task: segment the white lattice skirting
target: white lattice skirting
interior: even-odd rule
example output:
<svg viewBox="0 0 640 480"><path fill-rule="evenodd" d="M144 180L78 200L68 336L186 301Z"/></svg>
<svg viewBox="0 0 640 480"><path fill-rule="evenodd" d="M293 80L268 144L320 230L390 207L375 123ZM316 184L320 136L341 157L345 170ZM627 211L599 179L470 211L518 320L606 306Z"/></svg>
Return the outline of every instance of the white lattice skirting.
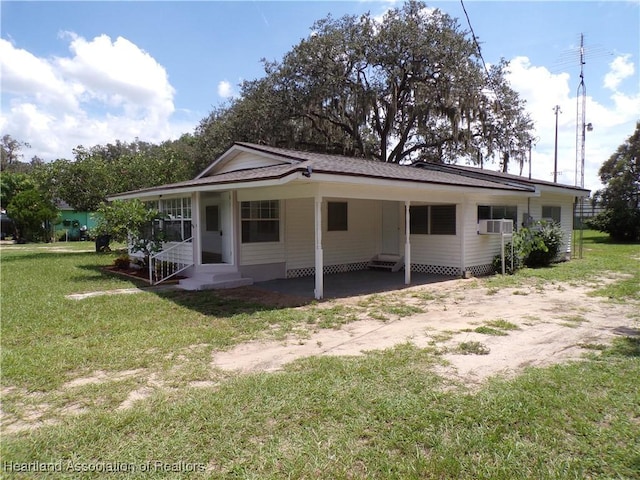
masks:
<svg viewBox="0 0 640 480"><path fill-rule="evenodd" d="M439 275L452 276L461 276L461 271L459 267L443 266L420 264L411 264L411 271L417 273L423 273Z"/></svg>
<svg viewBox="0 0 640 480"><path fill-rule="evenodd" d="M492 264L485 264L483 265L479 265L467 267L466 269L472 272L473 276L477 277L491 275L495 273L495 270Z"/></svg>
<svg viewBox="0 0 640 480"><path fill-rule="evenodd" d="M461 276L463 271L458 267L418 264L412 264L411 269L412 272L449 276ZM367 262L360 262L355 263L324 266L323 270L324 274L341 273L345 272L358 271L367 269ZM307 268L291 269L287 270L287 278L296 278L312 276L315 274L315 267L309 267ZM466 269L471 271L474 276L486 276L495 272L491 264L468 267Z"/></svg>
<svg viewBox="0 0 640 480"><path fill-rule="evenodd" d="M368 262L357 262L357 263L329 265L325 265L323 269L324 274L342 273L347 272L358 271L367 269ZM315 267L310 267L306 268L294 269L287 270L287 278L295 278L311 276L315 275Z"/></svg>

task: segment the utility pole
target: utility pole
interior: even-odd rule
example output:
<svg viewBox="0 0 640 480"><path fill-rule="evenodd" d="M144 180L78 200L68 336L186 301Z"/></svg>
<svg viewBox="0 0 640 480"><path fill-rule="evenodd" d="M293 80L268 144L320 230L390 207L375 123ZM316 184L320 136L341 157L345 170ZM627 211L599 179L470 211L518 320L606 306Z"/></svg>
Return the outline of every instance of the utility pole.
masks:
<svg viewBox="0 0 640 480"><path fill-rule="evenodd" d="M558 163L558 115L561 111L559 105L556 105L553 109L555 113L555 138L554 161L554 180L553 178L554 183L557 183Z"/></svg>
<svg viewBox="0 0 640 480"><path fill-rule="evenodd" d="M530 181L532 177L531 152L532 148L532 141L530 138L528 142L529 156L529 173L528 177Z"/></svg>

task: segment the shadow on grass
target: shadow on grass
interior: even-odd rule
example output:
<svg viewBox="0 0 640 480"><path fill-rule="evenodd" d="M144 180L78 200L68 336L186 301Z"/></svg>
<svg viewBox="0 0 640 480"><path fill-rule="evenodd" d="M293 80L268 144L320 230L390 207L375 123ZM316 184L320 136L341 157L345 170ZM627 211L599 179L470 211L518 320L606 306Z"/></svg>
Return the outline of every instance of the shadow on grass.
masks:
<svg viewBox="0 0 640 480"><path fill-rule="evenodd" d="M605 234L596 235L585 235L583 239L585 245L590 244L597 244L620 245L640 245L640 242L629 241L617 240ZM575 232L575 234L579 235L578 231Z"/></svg>
<svg viewBox="0 0 640 480"><path fill-rule="evenodd" d="M104 265L78 265L77 268L84 270L88 272L86 275L75 275L70 277L71 280L75 282L93 282L104 281L105 278L114 279L119 279L131 282L132 286L137 287L148 287L149 283L143 279L130 275L123 275L117 272L108 270Z"/></svg>
<svg viewBox="0 0 640 480"><path fill-rule="evenodd" d="M41 252L35 252L24 254L12 255L13 252L9 253L5 251L2 255L2 262L5 263L28 260L67 256L75 256L95 254L94 252L80 251L66 251L62 252L53 250L49 251L45 250ZM102 256L106 254L98 254Z"/></svg>
<svg viewBox="0 0 640 480"><path fill-rule="evenodd" d="M609 356L636 357L640 357L640 330L631 328L624 328L632 332L626 333L619 333L625 335L633 335L615 339L612 346L606 353Z"/></svg>

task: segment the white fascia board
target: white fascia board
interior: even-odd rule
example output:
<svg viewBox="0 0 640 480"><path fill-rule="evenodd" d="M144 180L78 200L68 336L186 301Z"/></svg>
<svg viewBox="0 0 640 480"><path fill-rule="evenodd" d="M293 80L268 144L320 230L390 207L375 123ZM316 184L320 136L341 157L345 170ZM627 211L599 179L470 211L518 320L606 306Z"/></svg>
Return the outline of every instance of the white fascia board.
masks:
<svg viewBox="0 0 640 480"><path fill-rule="evenodd" d="M139 199L155 197L170 197L182 196L196 192L210 192L236 190L240 189L276 186L287 184L296 179L298 176L295 172L278 179L261 180L244 182L213 184L190 186L154 190L147 192L134 192L109 196L107 200L116 200Z"/></svg>

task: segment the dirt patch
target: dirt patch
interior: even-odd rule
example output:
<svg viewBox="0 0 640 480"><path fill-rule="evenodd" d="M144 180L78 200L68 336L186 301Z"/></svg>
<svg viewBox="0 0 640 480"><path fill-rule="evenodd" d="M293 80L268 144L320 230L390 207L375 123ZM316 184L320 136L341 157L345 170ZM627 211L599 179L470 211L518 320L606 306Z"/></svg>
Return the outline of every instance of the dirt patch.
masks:
<svg viewBox="0 0 640 480"><path fill-rule="evenodd" d="M486 288L471 288L463 279L436 285L414 287L392 295L406 304L420 306L424 313L387 321L364 319L344 325L341 329L324 329L309 334L306 338L290 337L285 341L256 341L239 345L228 351L214 353L211 367L242 372L274 371L299 358L314 355L360 355L369 350L388 348L409 341L419 347L436 346L449 365L439 372L471 386L493 375L513 375L526 366L542 366L582 357L586 346L609 343L621 331L637 330L638 325L633 316L639 306L614 304L597 297L588 296L589 288L562 284L503 289L497 292ZM460 355L458 345L471 342L484 345L489 353L485 355ZM371 295L339 300L340 304L366 305ZM492 323L514 325L510 330L487 329L494 334L483 333L482 327Z"/></svg>

